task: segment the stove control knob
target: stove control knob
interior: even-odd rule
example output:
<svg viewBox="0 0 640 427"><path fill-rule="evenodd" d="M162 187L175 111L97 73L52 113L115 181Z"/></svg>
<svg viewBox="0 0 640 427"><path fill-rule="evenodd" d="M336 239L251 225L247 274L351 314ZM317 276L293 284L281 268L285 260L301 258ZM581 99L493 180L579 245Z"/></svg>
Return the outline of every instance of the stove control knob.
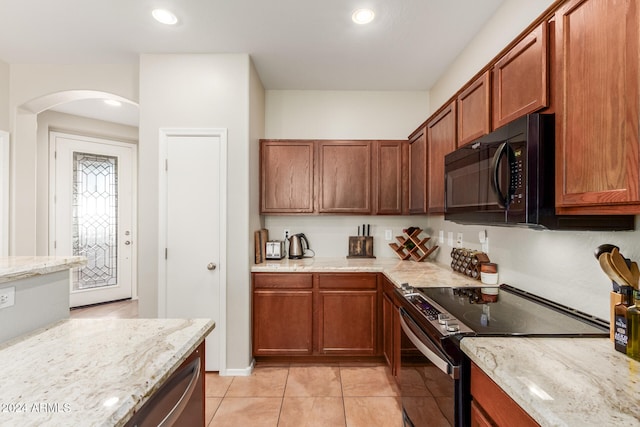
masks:
<svg viewBox="0 0 640 427"><path fill-rule="evenodd" d="M447 331L450 332L458 332L459 330L459 325L456 323L447 323L446 328Z"/></svg>
<svg viewBox="0 0 640 427"><path fill-rule="evenodd" d="M441 313L437 315L438 322L439 324L444 325L448 322L447 321L451 319L448 314Z"/></svg>

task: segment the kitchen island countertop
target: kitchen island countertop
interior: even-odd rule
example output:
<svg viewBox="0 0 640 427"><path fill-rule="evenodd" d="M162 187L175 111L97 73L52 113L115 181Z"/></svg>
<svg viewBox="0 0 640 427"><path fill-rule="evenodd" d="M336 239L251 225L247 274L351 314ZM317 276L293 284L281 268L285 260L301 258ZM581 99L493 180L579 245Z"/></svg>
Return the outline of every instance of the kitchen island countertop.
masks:
<svg viewBox="0 0 640 427"><path fill-rule="evenodd" d="M41 426L122 426L146 401L197 347L215 326L213 320L203 319L74 319L62 321L11 340L0 345L0 365L4 369L0 389L0 425Z"/></svg>
<svg viewBox="0 0 640 427"><path fill-rule="evenodd" d="M22 279L38 275L53 273L67 269L82 266L86 264L86 258L82 256L68 256L64 257L44 256L12 256L8 257L0 257L0 283Z"/></svg>
<svg viewBox="0 0 640 427"><path fill-rule="evenodd" d="M612 341L605 338L537 338L484 337L462 339L461 348L485 373L542 426L640 426L640 363L614 350Z"/></svg>

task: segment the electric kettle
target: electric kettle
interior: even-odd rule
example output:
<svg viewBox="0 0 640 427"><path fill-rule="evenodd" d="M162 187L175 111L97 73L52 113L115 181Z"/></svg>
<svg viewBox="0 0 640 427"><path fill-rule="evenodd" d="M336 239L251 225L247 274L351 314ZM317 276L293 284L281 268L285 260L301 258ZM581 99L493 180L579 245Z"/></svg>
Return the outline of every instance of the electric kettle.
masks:
<svg viewBox="0 0 640 427"><path fill-rule="evenodd" d="M301 233L295 234L289 237L289 242L288 259L299 259L303 258L306 251L309 250L309 244L307 239L305 235Z"/></svg>

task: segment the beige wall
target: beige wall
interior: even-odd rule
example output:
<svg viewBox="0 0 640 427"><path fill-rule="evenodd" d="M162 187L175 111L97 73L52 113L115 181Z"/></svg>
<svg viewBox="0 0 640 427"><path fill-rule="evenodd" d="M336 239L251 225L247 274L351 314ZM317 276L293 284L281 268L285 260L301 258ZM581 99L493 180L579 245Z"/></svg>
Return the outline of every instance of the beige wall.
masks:
<svg viewBox="0 0 640 427"><path fill-rule="evenodd" d="M138 135L138 128L52 111L46 111L37 115L37 175L36 179L37 185L36 210L36 255L48 255L49 243L49 165L50 161L49 146L49 131L57 131L79 135L115 140L124 142L137 143Z"/></svg>
<svg viewBox="0 0 640 427"><path fill-rule="evenodd" d="M37 195L37 171L38 163L37 140L37 111L26 111L21 108L25 103L60 92L74 90L88 90L101 91L117 95L133 101L137 101L138 91L137 66L100 64L88 65L49 65L11 64L10 69L9 124L12 135L11 141L12 183L10 227L11 231L10 255L36 255L36 239L37 221L36 217Z"/></svg>
<svg viewBox="0 0 640 427"><path fill-rule="evenodd" d="M191 127L224 128L228 129L227 272L227 369L246 369L251 363L249 326L250 316L250 256L253 240L251 228L257 223L256 212L250 210L257 202L251 200L251 185L256 179L255 170L251 170L251 161L255 162L256 143L250 140L258 137L261 132L261 86L252 70L249 56L244 54L198 55L142 55L140 61L140 118L139 165L139 219L138 276L141 316L157 316L158 290L158 237L158 137L160 128L186 128Z"/></svg>
<svg viewBox="0 0 640 427"><path fill-rule="evenodd" d="M0 61L0 130L9 131L10 127L9 124L10 120L9 109L10 77L10 67L7 63Z"/></svg>
<svg viewBox="0 0 640 427"><path fill-rule="evenodd" d="M430 90L431 103L430 108L430 113L434 112L441 106L456 92L517 36L548 8L556 0L506 0L483 28L472 40L454 62L443 74Z"/></svg>
<svg viewBox="0 0 640 427"><path fill-rule="evenodd" d="M609 299L610 283L600 268L593 254L595 248L602 243L612 243L618 245L625 256L640 259L640 231L630 232L578 232L538 231L515 228L464 226L445 221L442 216L430 216L429 221L430 232L437 236L439 230L454 232L454 239L458 232L463 232L464 247L480 249L478 232L486 229L490 240L489 253L491 260L499 264L500 281L515 286L605 319L609 318ZM550 5L552 0L537 1L507 0L490 21L431 90L431 111L435 111L465 83ZM445 244L436 255L439 262L449 265L451 247Z"/></svg>

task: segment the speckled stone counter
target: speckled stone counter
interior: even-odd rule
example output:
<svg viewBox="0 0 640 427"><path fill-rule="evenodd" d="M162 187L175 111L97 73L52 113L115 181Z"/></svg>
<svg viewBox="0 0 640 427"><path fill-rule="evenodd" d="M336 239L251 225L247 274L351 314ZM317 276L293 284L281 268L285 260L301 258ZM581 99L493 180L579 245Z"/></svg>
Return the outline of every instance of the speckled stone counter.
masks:
<svg viewBox="0 0 640 427"><path fill-rule="evenodd" d="M79 256L58 257L36 256L12 256L10 257L0 257L0 283L22 279L38 275L53 273L75 267L81 266L86 264L86 258Z"/></svg>
<svg viewBox="0 0 640 427"><path fill-rule="evenodd" d="M629 358L613 349L613 343L605 338L464 338L461 342L462 349L484 372L539 423L543 426L640 426L640 363Z"/></svg>
<svg viewBox="0 0 640 427"><path fill-rule="evenodd" d="M36 331L0 345L0 364L3 368L0 384L0 426L122 426L131 417L193 351L214 328L214 321L205 319L190 320L182 319L75 319L61 321L48 328Z"/></svg>
<svg viewBox="0 0 640 427"><path fill-rule="evenodd" d="M397 287L406 282L415 287L428 287L449 286L453 287L472 286L480 286L480 281L469 278L459 273L455 273L448 267L429 261L422 262L404 261L394 258L358 259L350 259L344 258L306 258L298 260L285 259L277 261L270 261L252 266L251 272L383 272Z"/></svg>

